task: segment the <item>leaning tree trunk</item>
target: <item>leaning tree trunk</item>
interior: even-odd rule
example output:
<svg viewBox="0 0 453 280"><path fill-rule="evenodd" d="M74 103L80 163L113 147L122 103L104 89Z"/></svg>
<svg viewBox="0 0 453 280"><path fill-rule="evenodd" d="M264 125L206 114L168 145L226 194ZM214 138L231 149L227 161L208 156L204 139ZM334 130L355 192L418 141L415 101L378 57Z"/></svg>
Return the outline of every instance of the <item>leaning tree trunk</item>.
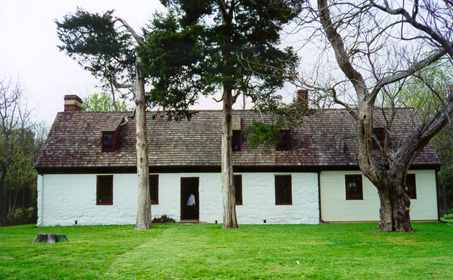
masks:
<svg viewBox="0 0 453 280"><path fill-rule="evenodd" d="M224 88L223 96L222 125L221 157L222 188L223 208L223 228L238 228L235 205L235 193L233 176L232 155L232 105L233 103L232 90L228 88Z"/></svg>
<svg viewBox="0 0 453 280"><path fill-rule="evenodd" d="M135 229L137 230L148 229L152 227L150 194L149 189L149 171L148 150L148 146L146 124L145 98L144 81L144 74L138 62L137 61L136 70L137 79L136 77L136 136L137 142L136 146L137 154L137 165L138 187L138 199L136 223Z"/></svg>

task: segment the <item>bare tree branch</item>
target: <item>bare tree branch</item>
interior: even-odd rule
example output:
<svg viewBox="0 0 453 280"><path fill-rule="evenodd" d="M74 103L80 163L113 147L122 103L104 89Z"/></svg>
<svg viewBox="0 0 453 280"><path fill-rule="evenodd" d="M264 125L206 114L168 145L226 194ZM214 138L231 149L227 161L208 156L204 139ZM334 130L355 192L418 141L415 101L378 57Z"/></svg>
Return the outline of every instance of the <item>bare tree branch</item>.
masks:
<svg viewBox="0 0 453 280"><path fill-rule="evenodd" d="M377 95L384 86L391 84L408 77L414 74L414 73L440 59L440 58L447 53L444 49L440 49L425 59L421 61L417 62L412 65L407 69L399 72L391 76L381 79L378 83L374 88L371 94L371 99L375 99Z"/></svg>
<svg viewBox="0 0 453 280"><path fill-rule="evenodd" d="M116 20L120 21L124 26L131 34L139 45L143 45L145 42L144 38L136 33L134 29L123 19L118 17L116 17Z"/></svg>
<svg viewBox="0 0 453 280"><path fill-rule="evenodd" d="M446 53L448 53L450 57L453 57L453 50L452 43L447 41L443 36L439 34L433 29L427 25L422 24L416 21L415 17L418 12L414 12L414 17L410 16L410 15L404 8L392 9L386 3L386 7L379 5L372 0L369 2L375 7L383 11L393 15L399 15L403 16L406 20L406 22L410 24L417 29L431 36L432 39L443 47ZM414 5L418 8L418 1L415 1Z"/></svg>

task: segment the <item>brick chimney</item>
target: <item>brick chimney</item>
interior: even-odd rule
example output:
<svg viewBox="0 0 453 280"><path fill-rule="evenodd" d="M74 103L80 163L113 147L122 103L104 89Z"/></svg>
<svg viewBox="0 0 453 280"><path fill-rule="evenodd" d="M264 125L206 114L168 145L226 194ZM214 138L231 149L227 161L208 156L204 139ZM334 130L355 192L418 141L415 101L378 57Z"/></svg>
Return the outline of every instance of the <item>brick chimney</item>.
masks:
<svg viewBox="0 0 453 280"><path fill-rule="evenodd" d="M73 111L80 112L82 109L82 99L76 95L65 95L64 98L64 112L69 112Z"/></svg>
<svg viewBox="0 0 453 280"><path fill-rule="evenodd" d="M308 103L308 90L306 89L301 89L297 90L297 101L299 104L299 108L301 112L305 112L305 114L308 114L308 108L309 110Z"/></svg>

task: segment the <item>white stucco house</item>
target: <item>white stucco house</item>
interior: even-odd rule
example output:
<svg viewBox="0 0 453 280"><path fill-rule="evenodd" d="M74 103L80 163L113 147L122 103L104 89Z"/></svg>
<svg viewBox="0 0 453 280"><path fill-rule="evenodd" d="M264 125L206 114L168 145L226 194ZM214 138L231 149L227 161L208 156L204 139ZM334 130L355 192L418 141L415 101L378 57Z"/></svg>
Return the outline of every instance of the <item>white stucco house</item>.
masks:
<svg viewBox="0 0 453 280"><path fill-rule="evenodd" d="M237 217L240 224L315 224L325 222L379 221L379 200L376 188L362 175L357 165L354 127L352 119L346 111L341 109L332 109L308 114L304 126L281 131L279 144L271 154L251 149L248 138L242 131L254 120L261 120L261 116L249 110L238 110L233 112L233 154L236 189ZM137 204L137 188L135 138L135 119L125 119L131 112L80 112L81 99L76 96L65 96L65 111L58 113L36 165L38 173L38 226L134 224ZM222 221L222 201L220 163L221 111L197 111L190 121L169 121L164 117L148 117L147 124L148 131L150 171L150 184L153 217L159 217L164 214L178 221L196 221L214 223ZM412 204L411 220L437 220L436 170L440 162L429 144L413 163L407 181ZM409 109L400 109L394 121L395 131L383 133L386 145L391 148L399 134L412 128L409 120L413 111ZM376 128L384 123L383 116L376 113ZM195 199L189 206L188 199L193 194Z"/></svg>

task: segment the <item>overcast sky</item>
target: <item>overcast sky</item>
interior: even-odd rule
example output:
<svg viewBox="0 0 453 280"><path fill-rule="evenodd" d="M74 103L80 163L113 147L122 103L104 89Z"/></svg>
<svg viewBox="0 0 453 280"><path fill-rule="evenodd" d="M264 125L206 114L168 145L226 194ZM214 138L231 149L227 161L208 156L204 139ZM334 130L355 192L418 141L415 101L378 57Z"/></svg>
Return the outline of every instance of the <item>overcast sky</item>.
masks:
<svg viewBox="0 0 453 280"><path fill-rule="evenodd" d="M155 11L165 11L158 0L27 0L0 0L0 80L8 76L14 81L20 82L28 101L28 106L34 110L34 120L39 121L45 121L48 125L52 124L57 112L63 111L63 97L67 94L75 94L83 98L95 92L101 91L95 86L99 84L88 72L84 70L72 59L58 50L57 46L60 42L57 37L55 19L62 20L64 15L75 12L78 6L90 12L102 12L113 9L115 10L115 15L124 19L137 31L147 23ZM201 101L199 108L221 109L220 105L213 102Z"/></svg>

